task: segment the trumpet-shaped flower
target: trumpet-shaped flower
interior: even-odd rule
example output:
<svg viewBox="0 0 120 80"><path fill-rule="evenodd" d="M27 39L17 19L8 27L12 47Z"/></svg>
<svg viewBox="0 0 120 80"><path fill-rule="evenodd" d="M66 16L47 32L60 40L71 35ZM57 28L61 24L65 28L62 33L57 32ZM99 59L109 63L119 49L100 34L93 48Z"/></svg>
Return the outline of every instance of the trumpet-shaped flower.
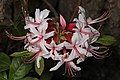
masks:
<svg viewBox="0 0 120 80"><path fill-rule="evenodd" d="M64 53L64 55L62 55L62 60L59 61L56 66L53 67L49 70L51 71L55 71L56 70L65 63L65 73L67 69L70 76L71 75L73 78L74 74L74 72L73 74L74 70L79 71L81 70L81 68L76 66L73 61L65 61L65 58L66 60L69 56L69 54L68 53ZM63 50L63 52L64 52L64 51ZM65 50L65 52L66 52L66 51Z"/></svg>
<svg viewBox="0 0 120 80"><path fill-rule="evenodd" d="M85 59L85 55L88 54L92 54L90 53L85 49L83 47L79 47L81 46L81 42L80 44L81 40L85 41L83 39L80 38L82 38L79 33L75 32L73 35L72 40L72 44L66 42L66 46L65 44L66 49L72 49L72 50L69 57L68 56L68 60L67 58L66 61L70 61L78 57L80 58L82 58L78 60L82 60L81 59L83 60ZM85 40L88 38L86 36L86 39Z"/></svg>
<svg viewBox="0 0 120 80"><path fill-rule="evenodd" d="M63 46L64 48L64 43L66 42L59 43L61 44L56 45L55 40L54 42L53 38L50 44L46 44L46 46L49 50L50 48L50 54L52 59L55 60L61 60L61 56L62 57L58 51L62 50Z"/></svg>

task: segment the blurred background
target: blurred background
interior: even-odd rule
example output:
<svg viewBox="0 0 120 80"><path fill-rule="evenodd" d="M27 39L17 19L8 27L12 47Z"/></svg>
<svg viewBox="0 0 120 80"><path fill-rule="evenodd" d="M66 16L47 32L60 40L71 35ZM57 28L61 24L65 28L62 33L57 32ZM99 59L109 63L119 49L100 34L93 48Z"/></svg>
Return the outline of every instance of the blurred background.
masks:
<svg viewBox="0 0 120 80"><path fill-rule="evenodd" d="M117 41L115 44L110 47L110 49L112 52L111 56L104 59L100 59L100 60L93 58L87 58L84 62L80 63L80 65L82 69L80 72L79 76L72 78L66 76L55 74L52 76L51 80L120 80L120 41L120 0L0 0L0 51L3 52L4 52L9 55L15 51L19 51L23 50L23 45L24 45L22 41L16 42L18 41L13 41L9 39L5 36L5 34L4 30L8 30L15 35L20 36L25 34L24 29L23 31L24 23L24 18L23 16L27 15L29 12L29 15L34 17L34 13L36 8L38 8L42 10L46 8L51 10L53 7L57 13L62 14L67 21L67 23L71 22L73 19L74 16L75 18L77 14L76 9L77 11L77 6L80 5L86 10L86 17L96 18L103 14L104 12L110 8L111 12L111 14L110 18L99 24L102 24L102 29L101 34L110 35L115 37ZM50 14L50 17L54 17L55 15L52 11ZM51 7L47 4L48 2L51 6ZM21 15L22 13L22 17Z"/></svg>

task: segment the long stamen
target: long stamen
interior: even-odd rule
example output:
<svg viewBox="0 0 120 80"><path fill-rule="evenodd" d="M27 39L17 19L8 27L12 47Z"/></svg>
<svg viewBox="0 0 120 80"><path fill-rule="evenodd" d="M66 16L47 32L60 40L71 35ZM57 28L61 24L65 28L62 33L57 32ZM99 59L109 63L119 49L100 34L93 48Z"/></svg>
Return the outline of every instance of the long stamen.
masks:
<svg viewBox="0 0 120 80"><path fill-rule="evenodd" d="M91 24L101 22L107 19L111 16L110 9L108 11L104 12L104 14L98 18L93 20L87 24Z"/></svg>
<svg viewBox="0 0 120 80"><path fill-rule="evenodd" d="M91 49L86 49L89 51L93 54L95 58L100 59L102 59L106 57L110 56L109 53L105 53L107 52L106 50L103 54L103 52L97 52Z"/></svg>
<svg viewBox="0 0 120 80"><path fill-rule="evenodd" d="M18 37L16 37L11 34L10 34L6 31L5 31L8 37L13 40L21 40L26 39L29 35Z"/></svg>
<svg viewBox="0 0 120 80"><path fill-rule="evenodd" d="M68 72L68 74L72 76L73 78L75 76L73 72L75 71L71 68L70 63L70 62L65 63L67 64Z"/></svg>

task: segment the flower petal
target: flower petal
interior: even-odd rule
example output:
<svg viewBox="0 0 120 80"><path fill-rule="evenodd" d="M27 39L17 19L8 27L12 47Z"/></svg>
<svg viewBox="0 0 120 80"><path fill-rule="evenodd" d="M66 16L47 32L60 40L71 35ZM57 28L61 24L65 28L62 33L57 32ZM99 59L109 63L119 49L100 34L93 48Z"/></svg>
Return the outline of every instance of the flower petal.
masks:
<svg viewBox="0 0 120 80"><path fill-rule="evenodd" d="M75 50L73 49L67 59L63 60L65 61L68 62L66 61L71 61L76 58L77 55L76 54Z"/></svg>
<svg viewBox="0 0 120 80"><path fill-rule="evenodd" d="M45 34L44 38L47 39L50 37L52 37L54 35L54 31L52 31L50 32Z"/></svg>
<svg viewBox="0 0 120 80"><path fill-rule="evenodd" d="M65 41L61 43L56 46L56 50L60 51L61 50L62 50L65 44Z"/></svg>
<svg viewBox="0 0 120 80"><path fill-rule="evenodd" d="M76 66L73 62L70 62L70 66L76 70L76 71L80 71L81 69L81 68Z"/></svg>
<svg viewBox="0 0 120 80"><path fill-rule="evenodd" d="M50 11L46 9L44 9L44 10L40 12L40 16L38 18L42 19L41 20L45 18L49 15Z"/></svg>
<svg viewBox="0 0 120 80"><path fill-rule="evenodd" d="M41 56L38 56L36 59L38 69L39 67L40 69L40 62L39 61L41 60Z"/></svg>
<svg viewBox="0 0 120 80"><path fill-rule="evenodd" d="M81 36L79 36L81 35L77 33L77 32L75 32L72 37L72 44L79 44Z"/></svg>
<svg viewBox="0 0 120 80"><path fill-rule="evenodd" d="M77 61L77 65L78 64L84 61L85 59L80 57Z"/></svg>
<svg viewBox="0 0 120 80"><path fill-rule="evenodd" d="M64 30L66 26L66 22L62 15L60 15L60 22L62 29L63 30Z"/></svg>
<svg viewBox="0 0 120 80"><path fill-rule="evenodd" d="M61 61L57 63L58 64L49 70L50 71L54 71L58 69L62 64L63 66L64 61Z"/></svg>
<svg viewBox="0 0 120 80"><path fill-rule="evenodd" d="M36 22L40 22L40 17L39 19L40 13L40 9L36 9L35 14L35 18Z"/></svg>

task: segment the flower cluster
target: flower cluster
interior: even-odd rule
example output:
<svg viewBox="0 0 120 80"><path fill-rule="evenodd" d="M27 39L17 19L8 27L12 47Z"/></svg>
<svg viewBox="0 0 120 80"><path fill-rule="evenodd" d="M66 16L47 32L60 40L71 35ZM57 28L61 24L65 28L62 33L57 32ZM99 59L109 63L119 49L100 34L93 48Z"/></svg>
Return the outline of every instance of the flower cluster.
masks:
<svg viewBox="0 0 120 80"><path fill-rule="evenodd" d="M37 67L40 68L40 66L39 61L40 61L42 57L47 59L50 58L54 60L58 61L57 65L51 68L50 71L54 71L58 69L61 65L65 63L66 67L66 70L68 70L68 73L73 76L74 74L74 70L79 71L82 69L76 65L84 61L85 59L85 58L94 56L98 58L104 58L105 56L106 55L101 55L105 53L106 52L98 52L96 51L100 48L92 45L98 38L100 35L99 31L92 27L91 24L97 23L105 20L108 18L109 12L106 12L101 16L100 17L93 20L90 18L86 18L85 14L85 10L80 5L79 7L78 14L78 18L76 18L70 23L68 25L62 15L60 15L60 21L59 25L58 22L54 22L52 18L47 18L48 14L49 16L50 11L46 9L42 11L39 10L41 9L36 9L35 14L35 18L33 18L29 16L25 18L26 24L23 28L29 31L25 36L17 37L14 36L10 34L6 31L8 37L14 40L25 40L25 44L24 49L25 49L33 53L35 53L34 54L31 59L27 60L30 62L31 62L34 60L38 61L37 62ZM76 64L75 64L74 59L77 59Z"/></svg>

